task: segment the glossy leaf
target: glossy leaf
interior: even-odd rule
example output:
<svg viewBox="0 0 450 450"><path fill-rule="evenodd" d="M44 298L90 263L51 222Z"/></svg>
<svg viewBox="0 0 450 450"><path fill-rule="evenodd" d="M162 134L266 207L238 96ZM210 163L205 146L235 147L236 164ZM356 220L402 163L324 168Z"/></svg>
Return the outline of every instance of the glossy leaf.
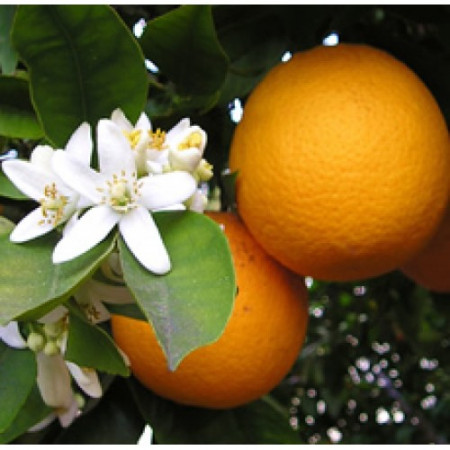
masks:
<svg viewBox="0 0 450 450"><path fill-rule="evenodd" d="M0 76L0 135L12 138L22 138L37 139L43 137L43 132L39 124L33 107L30 98L28 82L21 78L6 76Z"/></svg>
<svg viewBox="0 0 450 450"><path fill-rule="evenodd" d="M164 276L156 276L145 270L136 260L121 240L119 245L125 281L135 296L138 304L154 327L158 338L167 357L169 368L174 370L184 357L193 350L216 340L222 333L231 312L236 291L234 269L227 241L219 226L206 216L191 212L161 212L154 215L172 262L172 271Z"/></svg>
<svg viewBox="0 0 450 450"><path fill-rule="evenodd" d="M154 62L176 87L177 92L184 95L188 94L203 95L211 94L218 90L224 81L227 72L228 60L217 39L210 6L204 5L184 5L152 20L148 24L140 40L142 47L147 58Z"/></svg>
<svg viewBox="0 0 450 450"><path fill-rule="evenodd" d="M11 44L10 37L10 33L16 9L16 5L0 5L0 64L1 72L6 75L10 75L14 73L17 63L17 54Z"/></svg>
<svg viewBox="0 0 450 450"><path fill-rule="evenodd" d="M0 325L5 324L11 320L20 317L24 319L37 318L44 314L61 302L87 277L96 269L101 262L113 249L113 243L112 236L85 254L71 261L56 265L52 263L51 256L59 235L55 232L41 238L21 244L11 243L7 233L0 236L0 252L1 256L0 269L0 296L2 303L0 310Z"/></svg>
<svg viewBox="0 0 450 450"><path fill-rule="evenodd" d="M0 433L2 433L9 427L28 397L35 382L37 370L35 356L31 351L11 348L0 341L0 402L1 406L0 411Z"/></svg>
<svg viewBox="0 0 450 450"><path fill-rule="evenodd" d="M269 398L264 398L237 408L225 410L213 410L180 405L157 396L144 388L137 382L130 379L129 382L136 402L141 413L151 426L157 443L170 445L179 444L301 444L302 442L295 431L289 425L287 414L283 411Z"/></svg>
<svg viewBox="0 0 450 450"><path fill-rule="evenodd" d="M122 357L110 336L103 330L99 327L88 322L78 314L72 311L70 315L70 323L68 340L65 355L65 359L73 362L80 366L93 368L103 372L125 376L129 376L129 369L125 364Z"/></svg>
<svg viewBox="0 0 450 450"><path fill-rule="evenodd" d="M109 117L114 109L120 107L132 121L136 120L139 114L143 110L147 93L147 80L143 56L133 36L111 7L104 5L22 5L18 7L12 38L20 56L29 69L33 102L46 135L55 145L63 147L70 136L82 121L86 121L93 125L102 117Z"/></svg>
<svg viewBox="0 0 450 450"><path fill-rule="evenodd" d="M30 428L38 423L48 416L52 411L52 409L43 403L37 384L34 384L25 402L9 427L2 433L0 433L0 444L5 444L10 442L24 433Z"/></svg>

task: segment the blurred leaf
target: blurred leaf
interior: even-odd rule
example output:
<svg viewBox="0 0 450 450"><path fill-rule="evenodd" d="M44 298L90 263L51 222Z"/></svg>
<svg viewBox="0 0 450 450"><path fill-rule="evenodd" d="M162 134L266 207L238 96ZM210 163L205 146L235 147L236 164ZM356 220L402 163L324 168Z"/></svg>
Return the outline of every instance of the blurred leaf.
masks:
<svg viewBox="0 0 450 450"><path fill-rule="evenodd" d="M18 190L12 182L5 176L3 172L0 172L0 196L10 198L16 200L29 200L29 197L25 196L22 192Z"/></svg>
<svg viewBox="0 0 450 450"><path fill-rule="evenodd" d="M53 443L58 444L120 445L123 444L136 444L142 434L145 423L138 411L123 380L117 377L108 391L107 391L96 408L80 417L67 429L63 429Z"/></svg>
<svg viewBox="0 0 450 450"><path fill-rule="evenodd" d="M10 426L4 433L0 433L0 444L4 444L10 442L24 433L31 427L40 422L52 412L52 409L43 403L40 393L36 384L34 384L32 389L22 407L14 419L13 423Z"/></svg>
<svg viewBox="0 0 450 450"><path fill-rule="evenodd" d="M272 401L264 398L238 408L223 410L212 410L180 405L156 396L134 380L130 379L130 385L137 405L143 416L153 429L157 444L298 444L302 442L289 424L287 415L279 410Z"/></svg>
<svg viewBox="0 0 450 450"><path fill-rule="evenodd" d="M15 226L15 225L13 222L6 218L2 216L0 216L0 234L10 233Z"/></svg>
<svg viewBox="0 0 450 450"><path fill-rule="evenodd" d="M105 240L90 251L71 261L61 264L53 264L51 256L59 235L55 232L40 238L21 244L11 243L8 234L0 235L0 252L1 256L0 271L0 296L2 303L0 311L0 326L18 317L27 320L40 317L60 303L87 277L96 269L101 262L113 249L113 241L112 237Z"/></svg>
<svg viewBox="0 0 450 450"><path fill-rule="evenodd" d="M105 5L22 5L18 7L12 35L15 46L30 72L32 99L46 135L55 145L63 147L74 130L85 120L94 126L100 118L109 117L114 109L120 107L131 121L135 121L144 107L147 94L147 76L142 53L133 36L112 8Z"/></svg>
<svg viewBox="0 0 450 450"><path fill-rule="evenodd" d="M152 20L148 23L140 41L146 57L156 64L163 74L168 77L171 82L175 84L177 93L183 95L205 95L212 94L219 89L225 78L228 66L228 60L216 36L210 5L184 5Z"/></svg>
<svg viewBox="0 0 450 450"><path fill-rule="evenodd" d="M73 362L80 366L85 367L93 368L106 373L128 376L130 372L112 339L106 332L99 327L88 322L74 311L71 311L69 333L65 355L65 359Z"/></svg>
<svg viewBox="0 0 450 450"><path fill-rule="evenodd" d="M281 22L273 12L272 7L253 6L248 5L240 7L219 5L214 8L214 17L217 24L217 32L219 40L230 60L230 65L226 80L221 90L220 104L225 104L237 97L245 97L272 67L281 62L281 56L288 50L289 43Z"/></svg>
<svg viewBox="0 0 450 450"><path fill-rule="evenodd" d="M233 306L236 289L233 263L226 238L217 224L204 215L187 211L183 212L162 212L153 214L171 259L173 269L167 275L159 276L152 274L139 264L123 242L118 241L125 281L135 296L138 304L152 324L168 360L169 369L174 370L184 357L193 350L216 340L224 330Z"/></svg>
<svg viewBox="0 0 450 450"><path fill-rule="evenodd" d="M11 45L10 34L15 12L17 7L14 5L0 5L0 64L1 72L5 75L12 75L16 69L17 61L17 54Z"/></svg>
<svg viewBox="0 0 450 450"><path fill-rule="evenodd" d="M0 411L0 433L3 433L10 425L26 401L35 382L37 373L35 356L34 353L28 350L21 350L9 347L0 340L0 402L1 406Z"/></svg>
<svg viewBox="0 0 450 450"><path fill-rule="evenodd" d="M0 135L12 138L22 138L37 139L43 137L43 132L38 122L30 99L28 82L22 78L18 78L7 76L0 76Z"/></svg>

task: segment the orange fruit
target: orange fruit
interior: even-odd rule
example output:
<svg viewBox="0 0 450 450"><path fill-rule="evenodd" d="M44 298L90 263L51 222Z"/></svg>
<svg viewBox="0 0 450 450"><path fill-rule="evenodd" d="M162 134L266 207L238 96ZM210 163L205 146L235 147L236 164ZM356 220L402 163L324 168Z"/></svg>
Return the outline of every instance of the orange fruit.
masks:
<svg viewBox="0 0 450 450"><path fill-rule="evenodd" d="M152 327L146 322L117 315L112 316L112 333L117 344L129 357L133 373L141 383L159 395L183 404L211 408L229 408L238 406L254 400L265 394L281 382L297 359L305 337L308 318L307 293L303 278L287 270L266 254L250 235L238 218L230 213L209 213L210 217L224 225L234 260L238 287L238 291L232 313L222 336L214 343L198 348L185 357L175 371L168 371L166 360Z"/></svg>
<svg viewBox="0 0 450 450"><path fill-rule="evenodd" d="M430 290L438 292L450 292L450 204L442 223L430 243L416 256L405 264L402 269L403 273L420 285Z"/></svg>
<svg viewBox="0 0 450 450"><path fill-rule="evenodd" d="M238 211L253 236L269 254L294 271L303 275L330 281L356 280L376 276L399 267L421 250L431 238L443 216L449 193L450 156L447 126L435 99L421 80L405 65L385 52L366 45L340 44L334 47L321 46L296 54L286 63L281 63L271 70L250 95L244 107L243 118L236 128L230 151L230 169L238 172L236 191Z"/></svg>

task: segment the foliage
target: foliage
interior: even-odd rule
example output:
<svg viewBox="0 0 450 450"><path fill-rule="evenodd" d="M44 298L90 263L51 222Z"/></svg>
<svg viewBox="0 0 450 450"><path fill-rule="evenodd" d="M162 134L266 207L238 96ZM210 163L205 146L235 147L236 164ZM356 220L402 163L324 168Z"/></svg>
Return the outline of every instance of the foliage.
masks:
<svg viewBox="0 0 450 450"><path fill-rule="evenodd" d="M49 261L57 232L24 245L13 244L6 238L11 225L0 225L0 255L1 326L14 319L34 320L61 303L69 307L73 332L69 335L68 352L71 359L81 365L89 364L100 371L104 396L86 401L83 415L65 430L56 421L37 433L25 432L49 413L31 379L36 367L29 351L0 347L0 403L13 406L0 413L0 442L33 443L136 443L147 422L153 429L154 443L173 443L446 443L450 438L447 428L450 376L449 295L438 295L419 288L397 271L375 279L348 284L310 281L310 325L305 346L289 376L267 397L232 411L209 411L175 405L144 390L128 373L109 337L108 325L93 325L85 321L71 296L88 278L102 276L101 269L113 250L119 248L126 280L137 299L138 307L113 305L111 310L153 321L173 368L190 350L218 338L228 318L234 292L233 272L229 251L219 229L206 217L192 213L158 213L157 220L174 260L186 262L164 278L143 272L114 232L101 245L57 270ZM0 141L3 161L13 148L25 159L37 143L50 143L63 149L69 136L83 120L93 125L119 106L133 123L144 109L155 126L166 130L186 115L209 134L205 156L216 168L209 187L220 186L223 208L233 208L233 176L221 176L227 164L228 150L239 108L264 74L288 53L312 47L335 31L343 41L368 43L388 50L415 70L432 91L450 122L450 36L448 30L449 6L340 6L336 5L246 6L104 6L0 5ZM4 216L16 222L33 208L2 174L0 178L0 193ZM87 340L104 349L101 358L94 358L98 351L84 352ZM131 32L141 19L147 23L143 36L136 38ZM151 299L155 291L166 292L159 304ZM209 322L200 334L195 319ZM222 280L226 288L222 295L216 287ZM179 220L184 227L173 226Z"/></svg>

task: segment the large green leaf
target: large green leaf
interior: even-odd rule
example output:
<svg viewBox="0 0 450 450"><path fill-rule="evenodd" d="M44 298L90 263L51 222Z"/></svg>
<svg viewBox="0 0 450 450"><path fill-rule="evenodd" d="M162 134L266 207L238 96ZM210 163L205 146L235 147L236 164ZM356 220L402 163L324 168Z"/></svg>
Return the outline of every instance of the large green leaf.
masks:
<svg viewBox="0 0 450 450"><path fill-rule="evenodd" d="M184 5L152 20L148 23L140 41L146 57L153 61L159 68L176 86L177 92L184 95L190 94L201 95L212 94L220 88L226 76L228 65L228 59L217 39L210 6L202 5Z"/></svg>
<svg viewBox="0 0 450 450"><path fill-rule="evenodd" d="M0 269L0 297L1 301L0 316L0 326L18 317L25 319L35 318L42 315L62 301L87 277L96 269L101 262L113 249L113 239L110 237L88 252L73 260L62 264L52 264L51 256L59 236L55 232L41 238L21 244L11 243L7 233L0 235L0 252L1 256Z"/></svg>
<svg viewBox="0 0 450 450"><path fill-rule="evenodd" d="M234 269L227 241L219 226L206 216L191 212L161 212L154 215L172 262L172 270L165 276L154 275L143 268L129 251L123 241L118 242L120 251L125 281L135 296L139 305L155 329L158 338L167 357L169 368L173 371L184 357L192 350L217 340L223 331L231 312L236 290Z"/></svg>
<svg viewBox="0 0 450 450"><path fill-rule="evenodd" d="M36 117L30 98L28 82L25 79L6 76L0 76L0 135L13 138L22 138L37 139L43 137L43 132Z"/></svg>
<svg viewBox="0 0 450 450"><path fill-rule="evenodd" d="M46 135L56 146L64 146L69 137L82 121L86 121L93 125L102 117L108 117L115 108L120 107L132 121L136 120L139 114L144 108L147 92L147 76L142 53L131 33L112 8L105 5L22 5L18 7L12 38L21 58L29 68L32 98Z"/></svg>
<svg viewBox="0 0 450 450"><path fill-rule="evenodd" d="M25 402L35 382L37 370L35 356L31 351L11 348L4 344L0 340L0 402L1 406L0 411L0 433L3 433L11 424Z"/></svg>
<svg viewBox="0 0 450 450"><path fill-rule="evenodd" d="M14 16L16 9L16 5L0 5L0 64L1 72L6 75L10 75L14 73L17 63L17 54L11 44L10 37L10 33Z"/></svg>
<svg viewBox="0 0 450 450"><path fill-rule="evenodd" d="M24 433L30 428L38 423L48 416L52 411L52 409L43 403L42 398L38 389L37 384L34 384L32 389L25 402L9 427L2 433L0 433L0 444L4 444L10 442Z"/></svg>
<svg viewBox="0 0 450 450"><path fill-rule="evenodd" d="M129 382L137 405L143 416L151 426L158 444L292 444L298 444L302 443L297 433L290 427L287 413L274 402L272 398L267 397L237 408L225 410L213 410L180 405L156 396L131 378Z"/></svg>
<svg viewBox="0 0 450 450"><path fill-rule="evenodd" d="M129 376L129 370L111 337L103 330L97 326L88 322L73 310L70 316L70 325L67 345L67 349L65 353L65 359L74 362L80 366L93 368L107 373L125 376Z"/></svg>

